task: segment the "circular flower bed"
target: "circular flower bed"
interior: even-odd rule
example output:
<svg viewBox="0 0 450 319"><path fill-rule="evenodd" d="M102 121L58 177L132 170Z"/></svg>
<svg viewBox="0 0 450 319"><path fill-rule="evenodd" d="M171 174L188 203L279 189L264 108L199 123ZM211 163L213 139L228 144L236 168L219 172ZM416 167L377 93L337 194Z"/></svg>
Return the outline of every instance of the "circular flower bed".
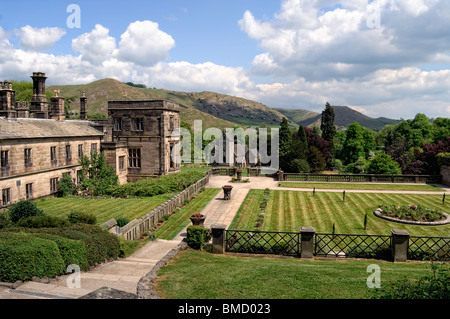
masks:
<svg viewBox="0 0 450 319"><path fill-rule="evenodd" d="M440 225L450 223L450 216L447 214L437 210L433 209L429 209L419 205L380 205L380 207L374 212L376 216L389 220L393 221L413 224L430 225Z"/></svg>

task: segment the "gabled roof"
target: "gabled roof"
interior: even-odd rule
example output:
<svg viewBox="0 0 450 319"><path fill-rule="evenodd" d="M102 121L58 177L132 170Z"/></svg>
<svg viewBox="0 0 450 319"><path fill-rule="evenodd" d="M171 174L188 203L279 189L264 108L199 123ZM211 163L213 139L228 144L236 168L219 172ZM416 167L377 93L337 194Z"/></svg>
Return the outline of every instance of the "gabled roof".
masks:
<svg viewBox="0 0 450 319"><path fill-rule="evenodd" d="M62 121L48 119L24 119L26 118L12 119L0 118L0 140L22 139L45 138L84 137L100 137L105 135L91 126L89 121L70 120Z"/></svg>

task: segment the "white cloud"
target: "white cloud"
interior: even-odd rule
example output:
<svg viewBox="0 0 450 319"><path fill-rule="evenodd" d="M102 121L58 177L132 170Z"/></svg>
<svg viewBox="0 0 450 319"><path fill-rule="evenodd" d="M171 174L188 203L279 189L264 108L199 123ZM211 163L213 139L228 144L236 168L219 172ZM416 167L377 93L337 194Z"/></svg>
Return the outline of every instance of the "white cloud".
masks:
<svg viewBox="0 0 450 319"><path fill-rule="evenodd" d="M329 77L354 77L358 74L368 74L381 68L401 68L405 66L430 63L438 57L442 57L450 52L450 2L441 0L413 0L405 1L383 0L366 1L358 0L339 1L317 0L284 0L279 11L270 21L260 22L247 10L239 22L240 27L251 38L259 40L260 46L264 52L255 57L253 64L256 72L272 75L281 76L301 76L311 80L323 80ZM378 12L380 21L369 22ZM432 27L429 21L433 21Z"/></svg>
<svg viewBox="0 0 450 319"><path fill-rule="evenodd" d="M121 40L119 44L119 48L117 52L117 56L120 60L132 62L144 66L150 66L164 60L168 59L170 50L175 46L175 41L170 35L159 29L158 23L146 20L147 21L137 21L130 24L125 33L121 34Z"/></svg>
<svg viewBox="0 0 450 319"><path fill-rule="evenodd" d="M49 49L67 33L64 29L53 27L35 28L28 25L15 30L16 35L20 37L20 41L19 45L23 48L27 50L37 51L41 51Z"/></svg>
<svg viewBox="0 0 450 319"><path fill-rule="evenodd" d="M444 116L450 112L450 72L446 66L450 60L450 1L426 0L410 1L411 7L408 12L398 0L375 0L369 4L367 0L341 0L339 6L333 6L338 2L331 0L286 0L272 19L257 19L250 11L246 11L238 23L242 31L259 42L261 51L254 57L252 67L247 70L240 67L231 67L208 62L194 64L187 61L167 61L170 50L175 47L175 39L160 29L158 24L150 21L137 21L130 24L119 39L110 36L108 28L97 24L94 29L72 40L73 54L55 55L36 51L38 44L20 45L22 49L15 48L9 41L10 33L0 28L0 75L5 79L28 79L33 71L44 71L49 78L47 84L76 84L87 83L104 78L114 78L122 82L130 81L164 89L192 92L211 91L252 99L273 107L301 108L321 111L327 101L334 105L347 105L373 117L412 118L417 113L424 113L431 117ZM382 10L380 29L371 29L366 25L367 11L378 5ZM424 71L417 66L431 64L440 64L439 71ZM49 32L45 32L44 38L49 39ZM257 82L262 77L265 83Z"/></svg>
<svg viewBox="0 0 450 319"><path fill-rule="evenodd" d="M81 53L82 59L90 62L95 65L99 64L109 57L113 51L116 47L116 41L114 37L109 36L109 30L101 25L97 24L93 30L89 33L83 34L76 38L72 40L72 46L73 50Z"/></svg>

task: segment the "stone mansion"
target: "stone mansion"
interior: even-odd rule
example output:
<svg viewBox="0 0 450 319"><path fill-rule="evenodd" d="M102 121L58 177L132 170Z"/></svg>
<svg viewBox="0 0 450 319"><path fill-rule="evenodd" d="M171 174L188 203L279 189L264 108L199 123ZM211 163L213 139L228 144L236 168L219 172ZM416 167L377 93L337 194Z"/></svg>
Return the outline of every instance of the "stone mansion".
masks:
<svg viewBox="0 0 450 319"><path fill-rule="evenodd" d="M173 133L180 127L179 104L166 100L129 100L108 102L108 118L104 120L87 120L87 98L83 92L80 98L80 120L65 120L64 98L58 96L58 91L50 100L50 106L45 93L45 84L46 78L44 73L36 72L32 75L33 83L33 96L31 102L16 102L11 82L0 82L0 149L1 155L0 178L0 207L5 207L21 199L31 199L56 194L58 182L65 174L69 174L75 183L79 183L80 166L78 160L84 155L99 152L103 153L107 162L114 167L121 184L144 178L164 175L179 172L180 164L172 160L171 152L180 139L179 135Z"/></svg>

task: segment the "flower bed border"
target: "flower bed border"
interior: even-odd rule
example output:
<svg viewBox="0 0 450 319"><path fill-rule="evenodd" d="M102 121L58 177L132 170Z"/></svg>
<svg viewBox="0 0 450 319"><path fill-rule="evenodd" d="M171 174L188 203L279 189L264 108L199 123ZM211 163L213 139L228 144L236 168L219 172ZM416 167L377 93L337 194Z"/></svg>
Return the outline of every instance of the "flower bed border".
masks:
<svg viewBox="0 0 450 319"><path fill-rule="evenodd" d="M374 215L380 218L390 221L406 224L421 225L430 226L445 225L450 223L450 215L446 213L443 213L443 214L445 218L444 220L429 222L416 221L410 220L406 220L392 217L384 215L382 212L384 212L379 208L378 208L374 211Z"/></svg>

